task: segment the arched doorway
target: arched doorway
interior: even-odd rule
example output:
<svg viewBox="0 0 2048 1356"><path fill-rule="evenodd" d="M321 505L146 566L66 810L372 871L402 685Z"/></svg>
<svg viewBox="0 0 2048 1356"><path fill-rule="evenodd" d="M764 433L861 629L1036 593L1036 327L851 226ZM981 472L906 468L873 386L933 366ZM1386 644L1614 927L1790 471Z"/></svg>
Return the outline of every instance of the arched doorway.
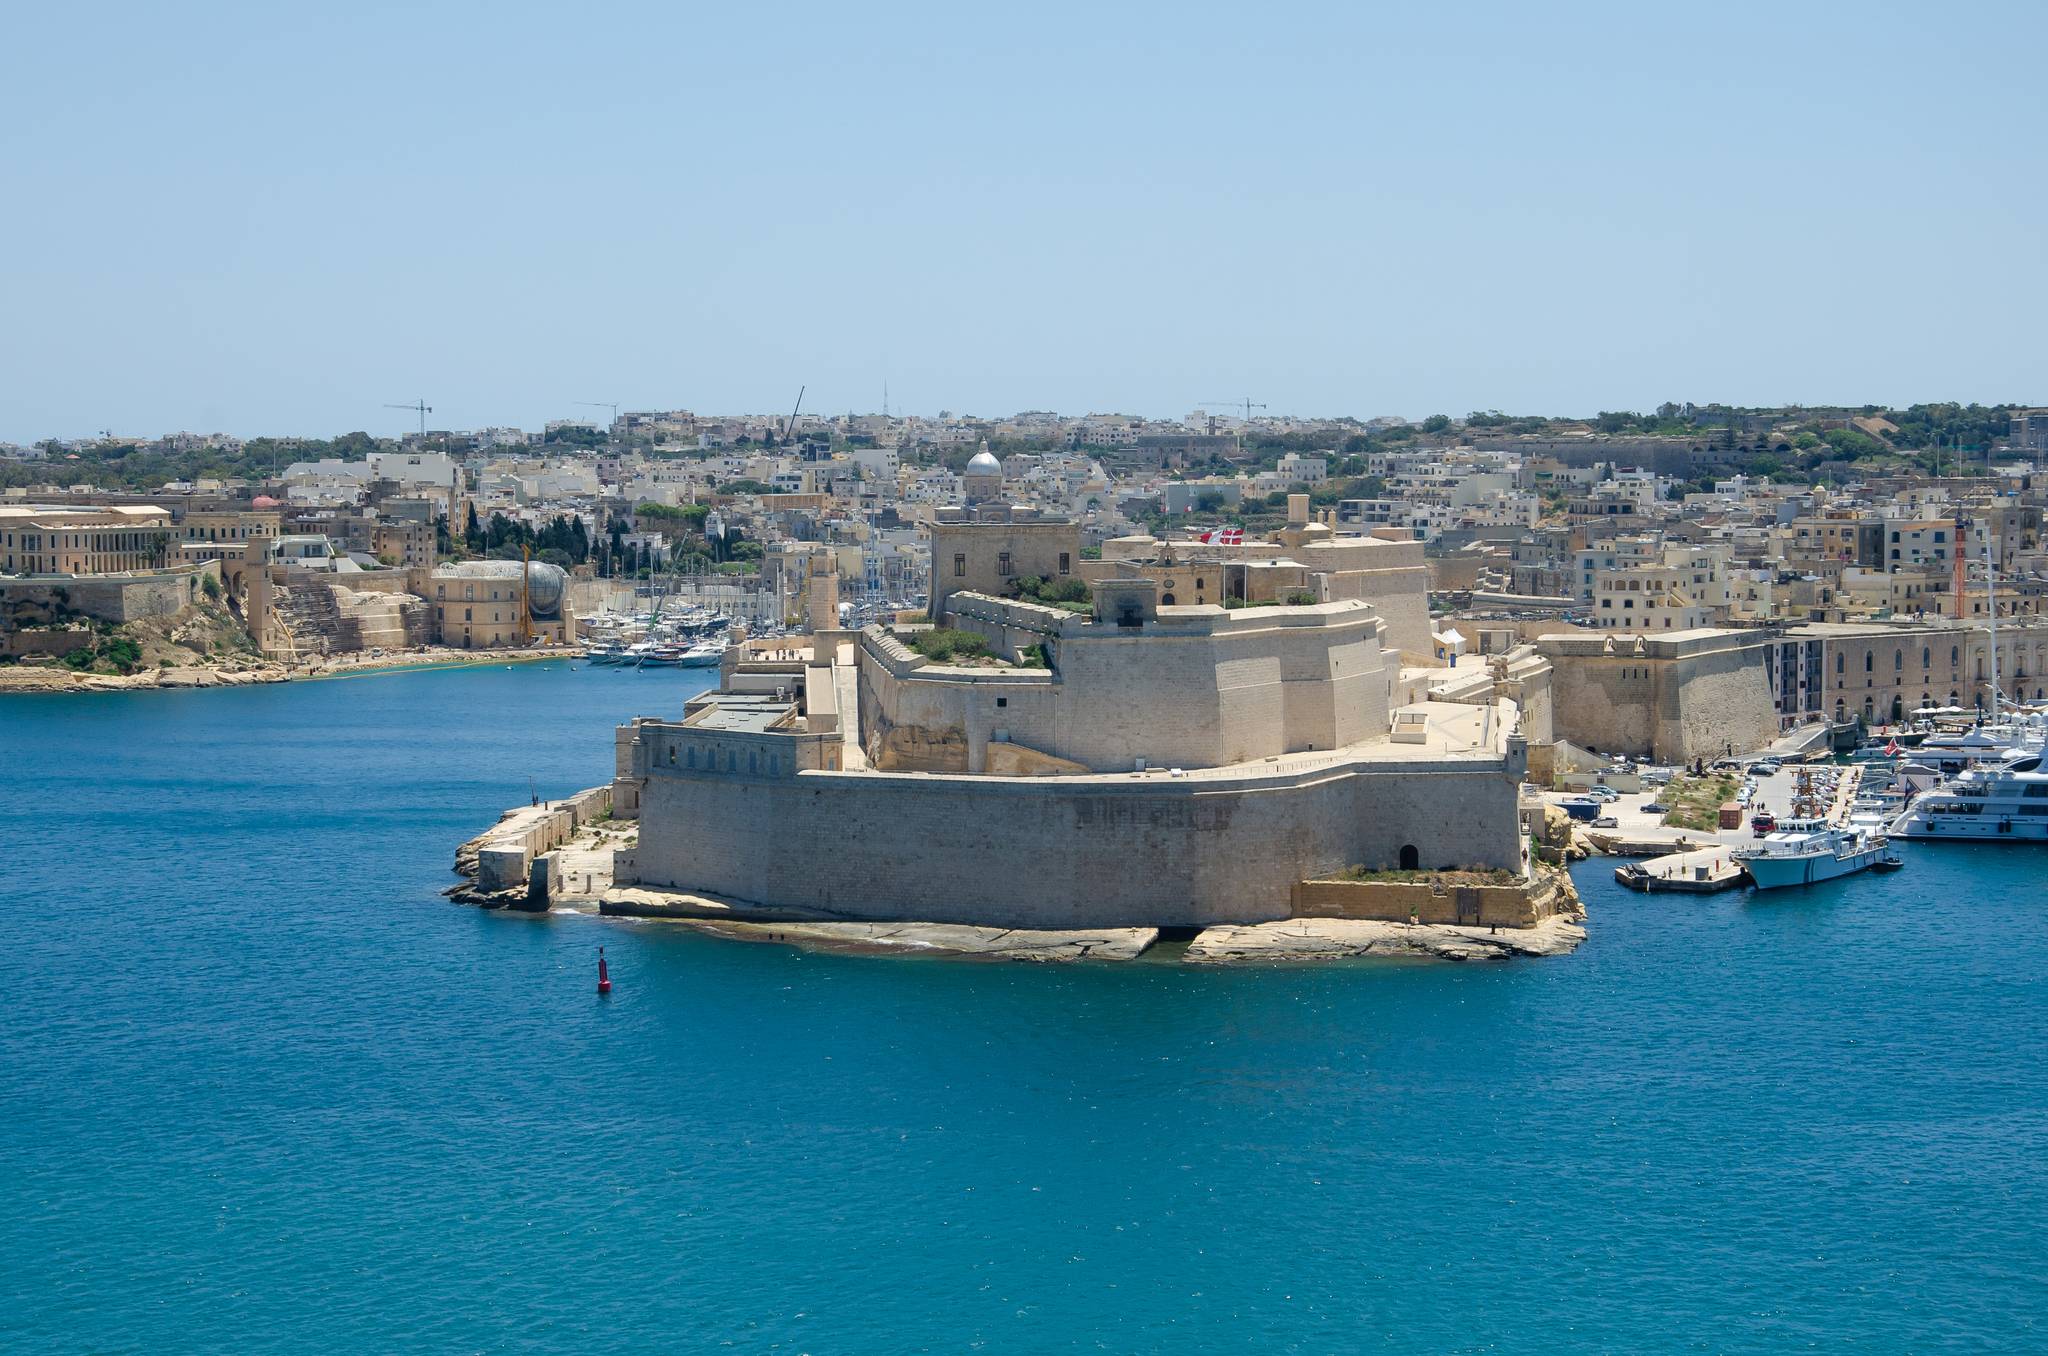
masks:
<svg viewBox="0 0 2048 1356"><path fill-rule="evenodd" d="M1891 704L1890 722L1896 723L1902 720L1904 712L1902 696L1895 695Z"/></svg>
<svg viewBox="0 0 2048 1356"><path fill-rule="evenodd" d="M1160 601L1162 606L1172 606L1176 605L1176 598L1173 593L1169 592L1162 595Z"/></svg>
<svg viewBox="0 0 2048 1356"><path fill-rule="evenodd" d="M1419 850L1414 844L1404 844L1399 851L1399 865L1402 870L1415 870L1419 868Z"/></svg>

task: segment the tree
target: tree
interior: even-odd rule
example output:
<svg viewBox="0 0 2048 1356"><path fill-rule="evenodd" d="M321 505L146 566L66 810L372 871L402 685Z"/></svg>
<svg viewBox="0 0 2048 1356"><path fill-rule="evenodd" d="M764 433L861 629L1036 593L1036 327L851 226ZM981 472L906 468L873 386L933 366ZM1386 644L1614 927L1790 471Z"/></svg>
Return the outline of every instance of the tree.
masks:
<svg viewBox="0 0 2048 1356"><path fill-rule="evenodd" d="M1442 433L1449 429L1452 421L1448 415L1442 414L1435 414L1424 420L1421 426L1424 433L1433 435Z"/></svg>

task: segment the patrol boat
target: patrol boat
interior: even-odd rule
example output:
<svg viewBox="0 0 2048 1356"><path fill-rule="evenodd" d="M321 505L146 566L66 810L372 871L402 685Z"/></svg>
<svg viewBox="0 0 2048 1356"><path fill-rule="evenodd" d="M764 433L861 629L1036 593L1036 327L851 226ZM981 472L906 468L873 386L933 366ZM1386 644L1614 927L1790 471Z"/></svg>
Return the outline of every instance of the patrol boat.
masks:
<svg viewBox="0 0 2048 1356"><path fill-rule="evenodd" d="M1736 849L1729 855L1743 864L1758 890L1807 885L1866 870L1886 857L1886 838L1854 827L1838 827L1822 819L1782 820L1777 829L1755 846Z"/></svg>

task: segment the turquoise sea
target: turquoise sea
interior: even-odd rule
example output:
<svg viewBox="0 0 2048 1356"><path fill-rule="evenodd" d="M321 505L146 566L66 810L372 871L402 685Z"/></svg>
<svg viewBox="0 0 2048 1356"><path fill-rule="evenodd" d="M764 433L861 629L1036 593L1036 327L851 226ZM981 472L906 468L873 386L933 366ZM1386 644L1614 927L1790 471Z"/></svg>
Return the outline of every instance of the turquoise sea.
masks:
<svg viewBox="0 0 2048 1356"><path fill-rule="evenodd" d="M1593 936L1574 957L1485 968L1414 964L1212 972L1157 964L1071 969L829 956L710 940L658 925L485 914L441 900L452 849L511 804L604 780L616 721L678 708L700 678L545 666L381 675L245 690L3 699L0 720L0 1348L11 1352L728 1350L774 1352L2040 1352L2048 1347L2048 853L1909 846L1907 871L1774 896L1636 897L1583 868ZM606 945L618 991L593 995L597 945Z"/></svg>

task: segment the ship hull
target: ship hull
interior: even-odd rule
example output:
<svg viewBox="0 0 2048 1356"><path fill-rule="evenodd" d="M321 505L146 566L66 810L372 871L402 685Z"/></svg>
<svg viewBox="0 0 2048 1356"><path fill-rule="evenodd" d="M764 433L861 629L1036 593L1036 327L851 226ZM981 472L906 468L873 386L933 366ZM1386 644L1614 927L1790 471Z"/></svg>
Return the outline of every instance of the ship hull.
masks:
<svg viewBox="0 0 2048 1356"><path fill-rule="evenodd" d="M1994 815L1946 815L1902 819L1893 824L1891 835L1915 841L2048 842L2048 820L2011 818Z"/></svg>
<svg viewBox="0 0 2048 1356"><path fill-rule="evenodd" d="M1825 852L1793 855L1755 856L1741 859L1755 887L1761 890L1809 885L1866 870L1884 855L1883 844L1876 844L1848 853Z"/></svg>

